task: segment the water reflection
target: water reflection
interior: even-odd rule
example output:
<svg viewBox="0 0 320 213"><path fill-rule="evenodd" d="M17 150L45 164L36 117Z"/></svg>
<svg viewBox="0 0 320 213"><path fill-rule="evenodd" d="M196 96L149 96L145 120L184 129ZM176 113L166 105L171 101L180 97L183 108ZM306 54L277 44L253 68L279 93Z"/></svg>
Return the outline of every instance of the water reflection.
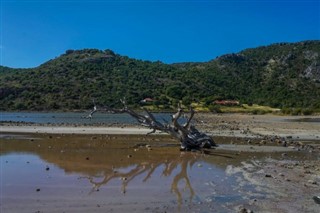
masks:
<svg viewBox="0 0 320 213"><path fill-rule="evenodd" d="M185 182L184 191L189 190L190 194L189 199L191 202L195 194L194 190L191 184L188 174L188 168L191 169L194 164L199 158L199 154L182 153L179 157L179 153L175 159L172 158L163 160L159 160L152 162L151 161L145 162L141 162L134 164L129 167L128 171L120 171L124 169L119 168L115 168L103 171L103 173L98 176L91 176L81 177L89 180L89 181L93 186L91 193L95 191L99 191L101 187L108 184L111 180L116 179L120 179L122 183L121 184L121 192L126 193L128 184L133 180L142 174L142 182L147 182L153 175L156 170L159 169L161 170L161 176L169 177L173 174L175 175L171 184L171 192L175 193L177 197L178 204L181 206L182 200L181 190L178 183Z"/></svg>
<svg viewBox="0 0 320 213"><path fill-rule="evenodd" d="M204 186L204 176L210 180L209 175L216 174L224 174L224 166L227 165L229 160L234 160L232 154L228 153L213 153L208 157L210 153L180 153L175 143L168 138L164 138L133 136L128 137L112 136L53 136L47 135L42 138L29 139L33 137L28 136L28 139L6 139L4 138L0 140L0 155L15 153L30 153L38 156L45 161L63 169L66 174L78 174L81 180L86 180L92 185L91 194L101 190L103 188L108 188L113 181L120 181L121 192L125 194L128 190L129 185L136 185L143 189L155 187L161 191L168 190L175 194L177 202L179 206L183 203L184 197L188 197L189 203L195 198L197 189ZM208 165L215 170L208 175ZM141 180L144 185L138 184ZM168 187L165 190L163 186ZM222 164L222 168L218 167Z"/></svg>

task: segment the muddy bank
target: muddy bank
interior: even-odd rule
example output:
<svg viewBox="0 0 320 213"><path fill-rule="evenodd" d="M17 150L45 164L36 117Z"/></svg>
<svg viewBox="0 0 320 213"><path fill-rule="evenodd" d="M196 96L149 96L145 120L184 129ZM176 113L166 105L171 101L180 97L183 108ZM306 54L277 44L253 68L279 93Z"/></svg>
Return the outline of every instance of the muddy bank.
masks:
<svg viewBox="0 0 320 213"><path fill-rule="evenodd" d="M288 138L296 140L315 140L320 141L320 127L319 116L281 116L269 114L265 115L234 114L203 114L199 113L195 119L199 128L211 133L213 135L244 137L259 137L259 138L276 136Z"/></svg>
<svg viewBox="0 0 320 213"><path fill-rule="evenodd" d="M274 137L287 138L295 140L320 140L320 129L319 116L279 116L270 114L266 115L232 114L223 114L197 113L194 119L194 123L200 130L204 131L213 136L241 137L242 138L270 138ZM145 134L149 132L149 130L138 125L130 124L121 124L117 123L107 124L93 124L89 125L71 124L41 124L26 122L0 122L0 132L23 132L32 133L79 134Z"/></svg>
<svg viewBox="0 0 320 213"><path fill-rule="evenodd" d="M313 196L320 196L320 155L319 124L315 122L290 122L297 117L282 117L270 115L256 116L235 114L229 115L197 114L195 123L200 129L209 133L220 146L212 150L189 152L179 152L179 142L164 134L144 135L150 130L135 126L102 127L98 126L59 126L2 124L0 141L1 179L1 212L246 212L246 210L256 212L318 212L320 205L313 200Z"/></svg>
<svg viewBox="0 0 320 213"><path fill-rule="evenodd" d="M237 181L240 184L235 188L240 191L245 190L246 186L251 185L256 192L248 191L244 195L252 198L248 203L241 205L241 207L256 212L288 212L292 213L307 212L319 212L320 206L313 198L320 195L320 167L319 162L320 158L305 160L294 159L287 156L283 156L283 159L277 160L270 158L263 161L258 160L244 161L241 166L228 166L225 173L232 175L239 174ZM267 193L265 197L260 195L261 192Z"/></svg>

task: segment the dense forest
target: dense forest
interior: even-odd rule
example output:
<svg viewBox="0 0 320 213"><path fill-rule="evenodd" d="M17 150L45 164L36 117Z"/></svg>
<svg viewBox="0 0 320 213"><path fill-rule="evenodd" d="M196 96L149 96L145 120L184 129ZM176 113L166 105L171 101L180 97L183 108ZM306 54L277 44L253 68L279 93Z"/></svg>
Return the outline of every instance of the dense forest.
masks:
<svg viewBox="0 0 320 213"><path fill-rule="evenodd" d="M169 109L174 106L180 101L186 105L196 102L212 105L215 100L237 100L241 103L252 103L280 108L299 108L320 109L320 41L306 41L295 43L281 43L244 50L238 53L224 55L210 61L198 63L194 62L187 63L165 64L159 61L154 62L138 60L117 54L110 50L85 49L81 50L68 50L60 56L48 61L36 68L24 69L16 69L0 66L0 110L80 110L92 107L92 99L102 105L108 105L112 107L117 107L120 98L126 97L128 104L133 107L139 107L142 99L149 98L155 100L151 103L156 106L160 106L164 109Z"/></svg>

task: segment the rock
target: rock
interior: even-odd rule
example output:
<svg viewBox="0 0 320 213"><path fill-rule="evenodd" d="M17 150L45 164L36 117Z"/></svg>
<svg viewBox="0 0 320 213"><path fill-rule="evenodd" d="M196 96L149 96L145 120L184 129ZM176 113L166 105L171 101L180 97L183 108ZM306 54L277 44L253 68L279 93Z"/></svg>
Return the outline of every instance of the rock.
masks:
<svg viewBox="0 0 320 213"><path fill-rule="evenodd" d="M265 140L261 140L260 143L261 145L265 145L266 143L266 141Z"/></svg>
<svg viewBox="0 0 320 213"><path fill-rule="evenodd" d="M47 171L51 170L50 169L47 165L46 170Z"/></svg>
<svg viewBox="0 0 320 213"><path fill-rule="evenodd" d="M265 177L269 177L269 178L273 176L270 174L265 174Z"/></svg>
<svg viewBox="0 0 320 213"><path fill-rule="evenodd" d="M313 199L315 202L315 203L320 204L320 196L314 196Z"/></svg>
<svg viewBox="0 0 320 213"><path fill-rule="evenodd" d="M237 212L240 213L253 213L253 211L245 208L243 207L244 208L239 208L241 209Z"/></svg>
<svg viewBox="0 0 320 213"><path fill-rule="evenodd" d="M317 185L317 182L314 180L308 180L308 183L315 185Z"/></svg>

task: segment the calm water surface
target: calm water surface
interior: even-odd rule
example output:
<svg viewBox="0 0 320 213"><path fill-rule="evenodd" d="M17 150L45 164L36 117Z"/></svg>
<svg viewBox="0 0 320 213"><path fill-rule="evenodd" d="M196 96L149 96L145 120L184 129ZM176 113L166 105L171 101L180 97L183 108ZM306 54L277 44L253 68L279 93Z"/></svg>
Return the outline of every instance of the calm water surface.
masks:
<svg viewBox="0 0 320 213"><path fill-rule="evenodd" d="M204 155L200 153L181 153L176 146L176 142L166 138L136 136L132 137L118 136L66 136L60 135L31 137L4 137L0 139L1 187L1 212L142 212L172 212L190 210L197 212L210 212L214 210L221 212L230 212L237 204L245 202L252 197L243 197L235 188L237 187L236 176L230 176L224 173L228 164L239 165L242 159L233 153L215 152ZM254 195L263 198L264 193ZM247 190L255 190L248 185Z"/></svg>
<svg viewBox="0 0 320 213"><path fill-rule="evenodd" d="M68 112L68 113L62 112L64 113L48 112L0 112L0 121L26 122L29 122L41 124L45 124L49 123L54 124L102 124L123 123L124 124L134 124L138 122L127 114L96 113L94 114L94 118L90 120L91 119L86 119L81 117L87 116L89 112L77 113ZM154 113L156 119L162 122L163 120L170 121L171 117L169 116L172 114L164 113Z"/></svg>

